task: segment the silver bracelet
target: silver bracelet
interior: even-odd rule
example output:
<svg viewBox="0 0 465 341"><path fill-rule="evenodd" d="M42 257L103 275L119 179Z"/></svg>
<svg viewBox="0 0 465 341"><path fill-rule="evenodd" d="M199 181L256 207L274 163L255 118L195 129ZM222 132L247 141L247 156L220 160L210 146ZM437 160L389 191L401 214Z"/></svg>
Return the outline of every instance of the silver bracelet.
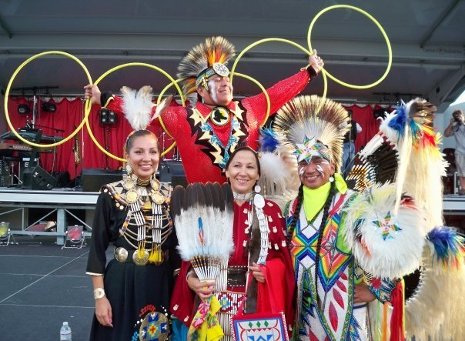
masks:
<svg viewBox="0 0 465 341"><path fill-rule="evenodd" d="M105 292L104 288L97 288L95 289L94 290L94 298L95 300L100 299L104 297L105 297Z"/></svg>

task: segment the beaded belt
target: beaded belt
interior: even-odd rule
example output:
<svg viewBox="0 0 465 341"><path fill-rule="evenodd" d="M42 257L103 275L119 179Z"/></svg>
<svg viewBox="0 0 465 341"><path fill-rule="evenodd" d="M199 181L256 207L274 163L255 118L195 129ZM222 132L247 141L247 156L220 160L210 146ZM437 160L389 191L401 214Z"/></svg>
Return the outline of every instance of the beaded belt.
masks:
<svg viewBox="0 0 465 341"><path fill-rule="evenodd" d="M215 294L221 306L220 311L222 313L230 314L231 315L235 315L238 311L240 306L242 306L244 301L246 297L246 293L241 293L229 291L222 291Z"/></svg>
<svg viewBox="0 0 465 341"><path fill-rule="evenodd" d="M169 250L161 251L161 261L157 262L150 261L150 250L144 250L141 252L136 252L139 250L128 250L123 247L119 247L114 250L114 257L117 261L121 263L132 262L138 265L143 266L149 264L154 264L158 265L169 259Z"/></svg>
<svg viewBox="0 0 465 341"><path fill-rule="evenodd" d="M231 266L227 268L227 284L228 288L241 287L245 287L246 285L246 279L248 268L247 266Z"/></svg>

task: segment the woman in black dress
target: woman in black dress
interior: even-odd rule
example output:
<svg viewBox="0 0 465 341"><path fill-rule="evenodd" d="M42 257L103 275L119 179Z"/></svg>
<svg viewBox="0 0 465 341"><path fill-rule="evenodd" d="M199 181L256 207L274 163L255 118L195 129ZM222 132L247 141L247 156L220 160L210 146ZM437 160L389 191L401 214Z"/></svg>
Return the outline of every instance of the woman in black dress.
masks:
<svg viewBox="0 0 465 341"><path fill-rule="evenodd" d="M97 202L87 269L87 274L91 275L94 289L95 311L90 340L167 340L169 333L169 323L167 314L175 270L179 264L179 257L176 250L177 242L168 209L170 190L159 183L155 176L159 161L159 152L157 139L152 132L144 129L135 131L128 137L125 147L128 175L120 181L103 186ZM115 245L112 258L107 265L106 252L110 244Z"/></svg>

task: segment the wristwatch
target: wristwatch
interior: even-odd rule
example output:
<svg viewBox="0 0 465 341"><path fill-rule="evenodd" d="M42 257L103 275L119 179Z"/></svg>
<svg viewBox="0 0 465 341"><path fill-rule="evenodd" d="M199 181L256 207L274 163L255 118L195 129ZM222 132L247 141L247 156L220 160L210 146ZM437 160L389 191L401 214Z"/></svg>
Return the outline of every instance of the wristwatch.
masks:
<svg viewBox="0 0 465 341"><path fill-rule="evenodd" d="M104 297L105 297L105 290L102 288L98 288L94 289L94 299L100 299Z"/></svg>

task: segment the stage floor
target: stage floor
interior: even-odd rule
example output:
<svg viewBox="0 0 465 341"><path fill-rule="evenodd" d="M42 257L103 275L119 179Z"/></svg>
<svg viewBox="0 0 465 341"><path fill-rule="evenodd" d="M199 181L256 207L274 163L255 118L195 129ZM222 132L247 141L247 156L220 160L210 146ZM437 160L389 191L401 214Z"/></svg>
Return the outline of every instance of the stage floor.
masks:
<svg viewBox="0 0 465 341"><path fill-rule="evenodd" d="M2 340L59 340L59 331L63 321L68 321L72 329L73 341L81 341L88 340L94 309L94 303L91 279L85 273L88 250L87 246L80 249L63 249L55 244L53 239L42 237L16 236L19 245L0 246L0 327Z"/></svg>

